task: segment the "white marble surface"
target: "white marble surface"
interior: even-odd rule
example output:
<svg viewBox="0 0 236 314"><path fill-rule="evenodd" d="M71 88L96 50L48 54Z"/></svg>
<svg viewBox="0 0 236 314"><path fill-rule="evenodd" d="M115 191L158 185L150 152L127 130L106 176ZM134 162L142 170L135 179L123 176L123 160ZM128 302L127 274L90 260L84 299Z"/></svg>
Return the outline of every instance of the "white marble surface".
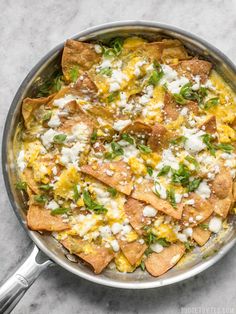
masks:
<svg viewBox="0 0 236 314"><path fill-rule="evenodd" d="M152 20L172 24L186 29L208 40L236 62L236 40L235 36L236 20L236 0L217 0L213 1L195 0L96 0L0 0L0 7L1 16L0 21L0 126L2 131L7 112L14 94L20 83L32 67L47 51L66 38L87 27L110 21L130 19L141 19ZM75 277L66 271L58 267L45 271L29 290L13 312L14 314L31 313L41 314L80 313L161 313L165 314L180 313L182 308L200 307L202 311L194 313L227 313L223 310L230 307L231 313L236 313L236 291L235 287L236 269L236 247L227 256L210 269L194 278L174 286L146 291L137 291L119 290L98 286ZM1 197L0 218L0 280L6 278L29 252L31 244L28 238L18 222L10 206L4 186L2 176L0 182Z"/></svg>

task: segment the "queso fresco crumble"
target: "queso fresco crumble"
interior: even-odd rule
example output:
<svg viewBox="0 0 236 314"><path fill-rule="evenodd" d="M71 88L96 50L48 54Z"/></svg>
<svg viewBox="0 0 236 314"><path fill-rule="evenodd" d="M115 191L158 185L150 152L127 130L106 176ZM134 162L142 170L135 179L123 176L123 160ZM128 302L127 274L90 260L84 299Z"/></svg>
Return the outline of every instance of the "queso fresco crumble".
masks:
<svg viewBox="0 0 236 314"><path fill-rule="evenodd" d="M138 267L154 276L160 276L176 265L187 252L205 244L210 237L227 227L227 216L234 212L236 163L235 147L236 135L236 106L233 92L216 71L211 63L196 56L191 56L180 41L172 39L150 42L138 37L116 38L105 44L97 44L69 40L65 43L60 70L55 71L50 78L43 79L34 98L25 98L22 105L22 122L16 132L16 156L19 179L15 187L28 196L27 222L29 229L44 232L49 232L71 253L76 255L98 274L109 265L121 272L133 272Z"/></svg>

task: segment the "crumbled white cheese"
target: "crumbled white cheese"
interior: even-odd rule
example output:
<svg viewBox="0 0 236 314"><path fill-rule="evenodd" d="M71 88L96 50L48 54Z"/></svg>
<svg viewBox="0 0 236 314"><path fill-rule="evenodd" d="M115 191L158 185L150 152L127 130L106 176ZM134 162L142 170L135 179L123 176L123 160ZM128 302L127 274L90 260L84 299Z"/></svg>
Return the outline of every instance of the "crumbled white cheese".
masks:
<svg viewBox="0 0 236 314"><path fill-rule="evenodd" d="M55 113L54 113L51 118L48 122L48 126L51 128L56 128L60 126L61 124L61 122L59 116Z"/></svg>
<svg viewBox="0 0 236 314"><path fill-rule="evenodd" d="M194 205L195 203L194 199L188 199L190 200L186 200L185 203L187 205Z"/></svg>
<svg viewBox="0 0 236 314"><path fill-rule="evenodd" d="M149 205L148 205L144 207L143 212L143 216L146 217L155 217L157 213L157 210L153 207Z"/></svg>
<svg viewBox="0 0 236 314"><path fill-rule="evenodd" d="M161 245L157 243L152 244L150 246L151 250L157 253L159 253L163 251L164 247Z"/></svg>
<svg viewBox="0 0 236 314"><path fill-rule="evenodd" d="M122 225L119 223L114 223L111 227L112 233L115 234L119 233L122 229Z"/></svg>
<svg viewBox="0 0 236 314"><path fill-rule="evenodd" d="M56 201L52 200L46 205L46 208L52 210L56 209L60 207Z"/></svg>
<svg viewBox="0 0 236 314"><path fill-rule="evenodd" d="M177 233L177 237L179 241L180 240L182 242L187 242L187 238L186 234L182 233Z"/></svg>
<svg viewBox="0 0 236 314"><path fill-rule="evenodd" d="M206 146L203 142L202 139L202 135L206 134L202 130L192 129L183 128L184 132L183 134L186 138L186 140L184 144L184 147L188 152L193 153L197 153L201 151L206 148Z"/></svg>
<svg viewBox="0 0 236 314"><path fill-rule="evenodd" d="M89 141L88 140L90 135L90 129L89 129L87 124L82 122L81 122L77 124L72 128L72 131L73 135L77 137L77 139L84 143Z"/></svg>
<svg viewBox="0 0 236 314"><path fill-rule="evenodd" d="M202 181L199 186L195 191L198 195L205 199L209 198L211 194L211 190L206 181Z"/></svg>
<svg viewBox="0 0 236 314"><path fill-rule="evenodd" d="M94 46L95 51L97 54L101 54L102 52L102 47L100 45L96 44Z"/></svg>
<svg viewBox="0 0 236 314"><path fill-rule="evenodd" d="M188 112L188 108L186 107L185 107L180 111L180 115L185 116L187 116Z"/></svg>
<svg viewBox="0 0 236 314"><path fill-rule="evenodd" d="M217 233L221 230L222 226L222 221L221 219L217 217L213 217L209 222L209 225L208 226L210 231L216 233Z"/></svg>
<svg viewBox="0 0 236 314"><path fill-rule="evenodd" d="M25 170L26 164L26 163L24 159L25 155L24 150L21 150L19 153L17 160L17 165L21 172L23 172L24 168Z"/></svg>
<svg viewBox="0 0 236 314"><path fill-rule="evenodd" d="M127 120L119 120L114 123L113 127L116 131L120 131L124 128L131 123L133 122L129 119Z"/></svg>
<svg viewBox="0 0 236 314"><path fill-rule="evenodd" d="M105 170L105 174L109 176L113 176L114 175L114 171L107 169Z"/></svg>
<svg viewBox="0 0 236 314"><path fill-rule="evenodd" d="M61 151L61 162L67 167L71 165L69 164L73 164L75 166L76 166L79 158L79 154L84 151L85 145L86 144L79 142L78 141L75 145L70 148L66 147L63 147Z"/></svg>
<svg viewBox="0 0 236 314"><path fill-rule="evenodd" d="M41 137L42 142L43 144L46 148L50 147L50 146L53 142L53 140L54 136L58 134L59 133L54 130L50 128L50 129L45 132Z"/></svg>
<svg viewBox="0 0 236 314"><path fill-rule="evenodd" d="M65 105L73 100L77 100L75 99L79 98L73 95L66 95L62 98L61 98L54 100L53 104L61 109L63 109Z"/></svg>
<svg viewBox="0 0 236 314"><path fill-rule="evenodd" d="M109 93L110 92L114 92L120 89L120 84L116 82L114 82L110 83Z"/></svg>
<svg viewBox="0 0 236 314"><path fill-rule="evenodd" d="M174 265L177 263L181 256L182 255L178 254L174 256L173 257L170 262L173 266Z"/></svg>
<svg viewBox="0 0 236 314"><path fill-rule="evenodd" d="M118 252L119 250L119 245L117 240L112 240L110 243L113 250L113 251Z"/></svg>
<svg viewBox="0 0 236 314"><path fill-rule="evenodd" d="M187 237L191 237L193 232L193 229L189 227L185 229L184 228L183 232Z"/></svg>
<svg viewBox="0 0 236 314"><path fill-rule="evenodd" d="M107 225L105 226L100 226L99 229L100 234L102 238L106 238L110 237L112 233L111 234L111 230L109 226Z"/></svg>
<svg viewBox="0 0 236 314"><path fill-rule="evenodd" d="M145 63L146 65L146 61L142 60L140 61L139 61L135 64L134 69L134 75L137 77L139 77L141 73L140 69Z"/></svg>

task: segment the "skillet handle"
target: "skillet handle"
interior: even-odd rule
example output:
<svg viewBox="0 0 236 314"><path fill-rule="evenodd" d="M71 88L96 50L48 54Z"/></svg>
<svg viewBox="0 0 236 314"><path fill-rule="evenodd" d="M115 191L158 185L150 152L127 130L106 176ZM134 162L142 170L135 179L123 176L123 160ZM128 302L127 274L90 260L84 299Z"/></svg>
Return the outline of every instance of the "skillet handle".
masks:
<svg viewBox="0 0 236 314"><path fill-rule="evenodd" d="M41 262L37 260L42 259L41 252L35 245L32 251L26 260L16 271L0 288L0 312L5 314L10 313L29 288L44 269L53 264L53 263L50 259L45 260L45 255L44 257L44 261Z"/></svg>

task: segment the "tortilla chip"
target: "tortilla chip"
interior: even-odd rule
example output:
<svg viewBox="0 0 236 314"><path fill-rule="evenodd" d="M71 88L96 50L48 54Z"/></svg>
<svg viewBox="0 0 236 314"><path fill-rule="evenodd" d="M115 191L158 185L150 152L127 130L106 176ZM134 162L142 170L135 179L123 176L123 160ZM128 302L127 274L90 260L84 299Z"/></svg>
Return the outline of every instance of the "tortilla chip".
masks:
<svg viewBox="0 0 236 314"><path fill-rule="evenodd" d="M28 226L31 230L40 231L51 231L49 232L58 231L62 231L70 228L70 225L64 222L63 223L63 219L60 215L56 216L51 215L51 211L44 208L35 204L30 204L27 213L27 222Z"/></svg>
<svg viewBox="0 0 236 314"><path fill-rule="evenodd" d="M214 180L212 181L211 185L213 194L215 194L215 196L221 199L223 199L227 197L232 195L233 183L233 181L230 173L228 169L222 167L220 171L216 176Z"/></svg>
<svg viewBox="0 0 236 314"><path fill-rule="evenodd" d="M145 261L145 265L147 270L151 275L155 277L160 276L177 264L177 263L185 253L185 246L182 244L173 244L169 247L164 249L162 252L158 253L151 253Z"/></svg>
<svg viewBox="0 0 236 314"><path fill-rule="evenodd" d="M92 80L87 73L84 73L77 81L75 85L75 89L76 89L82 93L80 94L86 95L84 94L91 95L95 95L98 91L98 89L96 85Z"/></svg>
<svg viewBox="0 0 236 314"><path fill-rule="evenodd" d="M213 195L212 195L209 200L211 204L213 207L215 213L224 218L226 218L227 215L231 208L233 204L233 199L232 195L227 197L223 199L219 199L219 198Z"/></svg>
<svg viewBox="0 0 236 314"><path fill-rule="evenodd" d="M131 135L135 135L135 136L143 138L141 137L145 136L147 138L151 135L152 129L152 127L140 121L134 121L134 122L130 124L123 129L122 129L121 133L127 133Z"/></svg>
<svg viewBox="0 0 236 314"><path fill-rule="evenodd" d="M108 162L101 165L85 165L81 167L81 171L110 186L114 188L118 191L123 193L127 195L130 195L133 186L132 183L132 177L130 168L128 167L126 163L122 161L117 161L119 162ZM112 175L106 173L109 172L113 173Z"/></svg>
<svg viewBox="0 0 236 314"><path fill-rule="evenodd" d="M43 107L48 105L53 98L54 98L55 94L54 94L47 97L37 98L26 98L23 100L22 109L22 114L24 121L25 126L28 130L30 127L33 120L34 122L34 112L42 106Z"/></svg>
<svg viewBox="0 0 236 314"><path fill-rule="evenodd" d="M166 92L164 98L164 105L163 110L165 119L175 120L177 119L179 115L179 111L178 110L180 107L175 101L171 94L170 94Z"/></svg>
<svg viewBox="0 0 236 314"><path fill-rule="evenodd" d="M199 75L201 83L205 83L207 80L209 76L212 66L213 65L209 62L204 60L200 60L196 58L194 58L190 60L186 60L179 62L176 67L175 65L175 69L179 74L179 75L187 77L190 81L193 81L193 76L195 76Z"/></svg>
<svg viewBox="0 0 236 314"><path fill-rule="evenodd" d="M192 238L196 241L198 245L202 246L205 245L205 244L209 239L211 235L211 232L209 230L205 230L199 227L194 227L196 228L193 228Z"/></svg>
<svg viewBox="0 0 236 314"><path fill-rule="evenodd" d="M131 265L134 265L140 260L144 253L147 248L147 246L144 242L144 244L139 243L138 241L133 241L135 242L128 243L124 241L120 240L119 242L119 246L120 246L122 252L127 259Z"/></svg>
<svg viewBox="0 0 236 314"><path fill-rule="evenodd" d="M143 180L141 184L136 185L134 190L130 196L136 199L147 203L151 205L156 209L176 219L181 219L182 216L183 206L181 203L177 205L177 208L175 208L167 201L159 198L152 190L152 184L147 181L148 180Z"/></svg>
<svg viewBox="0 0 236 314"><path fill-rule="evenodd" d="M198 194L194 193L190 193L189 198L189 199L194 200L194 204L192 205L184 205L183 216L183 220L184 222L189 224L189 226L195 226L201 223L207 219L212 213L214 209L210 201L204 199L199 196Z"/></svg>
<svg viewBox="0 0 236 314"><path fill-rule="evenodd" d="M82 74L86 71L90 69L93 65L99 62L101 58L101 56L96 53L94 49L94 45L92 44L81 42L74 40L70 39L66 41L63 52L62 59L62 70L65 77L67 81L71 81L71 72L73 69L77 69L80 74Z"/></svg>
<svg viewBox="0 0 236 314"><path fill-rule="evenodd" d="M105 267L109 264L114 257L114 253L109 249L104 247L101 247L95 244L86 242L79 238L75 237L67 237L67 238L61 241L62 245L66 247L70 252L72 254L74 254L78 256L92 267L95 274L98 274L102 272Z"/></svg>
<svg viewBox="0 0 236 314"><path fill-rule="evenodd" d="M151 135L149 138L147 143L154 152L155 150L155 152L161 149L161 148L165 148L168 144L168 142L170 138L170 134L166 128L162 125L157 123L153 126Z"/></svg>
<svg viewBox="0 0 236 314"><path fill-rule="evenodd" d="M24 180L32 191L36 194L40 194L40 191L37 184L34 179L34 174L32 169L30 168L25 168L23 172L23 174Z"/></svg>
<svg viewBox="0 0 236 314"><path fill-rule="evenodd" d="M206 120L206 121L199 127L203 130L208 133L213 134L217 131L216 121L216 117L214 116L212 116Z"/></svg>
<svg viewBox="0 0 236 314"><path fill-rule="evenodd" d="M199 114L199 107L197 102L193 101L188 101L184 106L188 108L188 110L192 112L197 115Z"/></svg>
<svg viewBox="0 0 236 314"><path fill-rule="evenodd" d="M147 225L150 220L150 218L146 217L143 216L143 210L145 206L145 204L137 200L130 197L125 204L124 207L125 212L128 217L129 221L131 225L137 233L141 235L143 232L142 228L146 225Z"/></svg>
<svg viewBox="0 0 236 314"><path fill-rule="evenodd" d="M235 203L236 201L236 182L234 182L233 185L233 199Z"/></svg>
<svg viewBox="0 0 236 314"><path fill-rule="evenodd" d="M93 132L93 131L95 123L91 117L84 111L81 108L76 102L77 101L72 101L66 105L68 109L68 105L69 106L70 110L74 110L74 114L68 118L62 119L64 120L60 127L59 126L58 131L61 131L67 133L72 133L72 131L73 127L80 123L82 123L86 124L90 135L90 137Z"/></svg>

